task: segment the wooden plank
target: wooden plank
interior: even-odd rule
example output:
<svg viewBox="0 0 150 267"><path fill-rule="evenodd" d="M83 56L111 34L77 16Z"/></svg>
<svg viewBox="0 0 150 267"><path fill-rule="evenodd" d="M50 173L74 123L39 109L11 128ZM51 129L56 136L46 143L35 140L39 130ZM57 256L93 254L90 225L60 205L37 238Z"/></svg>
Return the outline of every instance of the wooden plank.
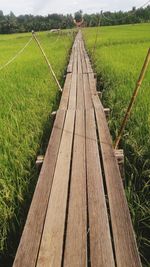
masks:
<svg viewBox="0 0 150 267"><path fill-rule="evenodd" d="M69 100L68 109L75 109L76 107L76 95L77 81L77 74L73 73L72 76L71 86Z"/></svg>
<svg viewBox="0 0 150 267"><path fill-rule="evenodd" d="M35 267L36 262L40 243L42 233L44 225L46 211L47 209L48 201L51 190L52 182L59 149L65 117L65 111L58 111L56 117L54 125L49 143L43 164L39 178L37 184L31 205L23 232L14 262L13 267Z"/></svg>
<svg viewBox="0 0 150 267"><path fill-rule="evenodd" d="M65 249L64 254L64 265L62 266L69 267L75 267L86 266L87 246L87 217L86 194L86 177L85 154L85 117L84 110L76 110L76 120L74 141L72 169L70 191L68 215L66 235Z"/></svg>
<svg viewBox="0 0 150 267"><path fill-rule="evenodd" d="M97 93L96 83L96 79L94 78L94 74L89 73L88 76L89 76L90 90L92 95L96 95Z"/></svg>
<svg viewBox="0 0 150 267"><path fill-rule="evenodd" d="M76 107L76 96L77 80L77 43L75 46L75 55L73 67L72 79L71 84L70 94L69 99L69 103L68 108L71 109L75 109Z"/></svg>
<svg viewBox="0 0 150 267"><path fill-rule="evenodd" d="M92 100L94 107L94 109L100 109L101 110L102 109L104 113L104 109L102 104L98 95L96 94L97 95L92 95ZM106 121L106 117L105 115L105 119Z"/></svg>
<svg viewBox="0 0 150 267"><path fill-rule="evenodd" d="M82 43L83 50L86 63L87 67L87 73L91 73L92 75L92 72L94 76L93 70L91 66L90 60L88 55L86 51L85 50L84 43Z"/></svg>
<svg viewBox="0 0 150 267"><path fill-rule="evenodd" d="M71 158L72 146L74 128L75 112L74 110L68 110L66 116L64 128L61 142L56 166L50 198L48 207L47 212L41 244L37 263L37 267L56 267L61 266L63 248L64 234L66 215L66 210L68 193L69 179Z"/></svg>
<svg viewBox="0 0 150 267"><path fill-rule="evenodd" d="M78 42L78 68L77 83L77 109L84 109L84 94L83 81L82 66L80 51L80 42Z"/></svg>
<svg viewBox="0 0 150 267"><path fill-rule="evenodd" d="M90 245L90 253L91 267L97 267L101 266L110 267L115 267L113 252L112 248L110 231L107 213L107 209L105 200L105 196L103 182L102 173L100 163L96 131L95 119L94 114L94 110L92 109L90 110L86 110L86 159L87 169L88 205L89 223Z"/></svg>
<svg viewBox="0 0 150 267"><path fill-rule="evenodd" d="M72 78L72 74L70 73L68 74L67 74L64 87L60 103L59 108L60 109L64 109L65 111L68 107L69 97L71 85Z"/></svg>
<svg viewBox="0 0 150 267"><path fill-rule="evenodd" d="M97 92L96 85L96 78L95 80L93 69L92 69L90 61L88 56L85 50L84 44L82 41L81 45L82 49L81 48L82 54L82 59L84 67L84 72L82 73L88 74L89 81L90 85L91 94L95 94Z"/></svg>
<svg viewBox="0 0 150 267"><path fill-rule="evenodd" d="M91 95L89 80L89 77L87 73L87 67L84 55L84 52L82 44L84 42L81 42L80 45L80 52L82 65L83 81L83 87L84 95L85 109L88 109L93 108L92 100Z"/></svg>
<svg viewBox="0 0 150 267"><path fill-rule="evenodd" d="M73 69L73 65L74 55L74 49L75 51L74 47L75 46L73 46L71 54L69 63L67 69L67 73L72 73Z"/></svg>
<svg viewBox="0 0 150 267"><path fill-rule="evenodd" d="M77 52L78 60L78 74L82 74L82 65L80 51L80 41L78 40Z"/></svg>
<svg viewBox="0 0 150 267"><path fill-rule="evenodd" d="M89 83L88 74L84 74L83 77L83 85L84 91L85 105L85 109L89 109L93 108L93 105L90 91L90 87Z"/></svg>
<svg viewBox="0 0 150 267"><path fill-rule="evenodd" d="M90 257L90 267L109 266L115 266L110 233L100 161L97 141L96 128L93 106L95 111L104 169L108 196L115 253L116 267L140 267L141 263L139 257L130 216L117 162L112 145L110 135L103 108L96 91L96 82L89 58L85 50L81 32L76 37L67 71L72 72L67 75L60 105L60 109L57 113L56 119L39 179L36 188L31 206L15 260L13 267L54 267L87 266L87 253ZM75 138L74 134L75 109L77 109L76 113ZM72 162L72 150L73 138L74 136L73 157ZM87 229L89 232L89 240L87 240ZM69 198L69 206L67 210L67 202ZM89 217L87 219L87 207ZM87 252L87 246L91 247ZM85 137L85 126L86 128L86 140ZM70 172L71 174L71 184L70 181ZM68 107L69 111L65 112ZM86 228L88 223L89 229Z"/></svg>
<svg viewBox="0 0 150 267"><path fill-rule="evenodd" d="M117 267L142 267L140 260L137 247L130 215L123 185L119 169L115 155L108 127L103 108L99 105L98 107L98 102L97 97L93 97L93 101L96 108L95 110L99 136L104 167L109 203L113 235L116 257Z"/></svg>
<svg viewBox="0 0 150 267"><path fill-rule="evenodd" d="M77 89L77 109L84 109L84 93L83 88L84 90L83 85L83 76L82 74L78 74L77 81L78 84Z"/></svg>
<svg viewBox="0 0 150 267"><path fill-rule="evenodd" d="M85 71L86 71L85 74L88 73L88 75L90 87L91 94L94 95L97 93L96 82L96 80L94 76L93 69L92 69L90 61L86 51L85 50L84 44L82 41L82 52L83 50L82 55L83 55L86 66Z"/></svg>
<svg viewBox="0 0 150 267"><path fill-rule="evenodd" d="M82 65L83 74L87 74L87 67L84 55L83 47L82 46L83 42L81 40L80 45L80 51L81 55Z"/></svg>

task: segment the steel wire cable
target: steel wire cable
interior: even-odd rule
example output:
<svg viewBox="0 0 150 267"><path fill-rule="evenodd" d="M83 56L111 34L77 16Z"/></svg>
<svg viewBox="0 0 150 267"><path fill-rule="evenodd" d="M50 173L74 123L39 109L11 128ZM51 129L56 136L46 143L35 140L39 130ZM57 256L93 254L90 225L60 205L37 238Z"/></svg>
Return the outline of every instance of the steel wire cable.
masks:
<svg viewBox="0 0 150 267"><path fill-rule="evenodd" d="M31 37L28 42L27 42L23 48L20 48L22 49L18 51L17 54L10 59L9 59L7 63L6 63L0 67L0 72L2 70L9 65L14 61L21 55L19 54L22 54L24 50L28 47L31 42L33 38L34 37Z"/></svg>

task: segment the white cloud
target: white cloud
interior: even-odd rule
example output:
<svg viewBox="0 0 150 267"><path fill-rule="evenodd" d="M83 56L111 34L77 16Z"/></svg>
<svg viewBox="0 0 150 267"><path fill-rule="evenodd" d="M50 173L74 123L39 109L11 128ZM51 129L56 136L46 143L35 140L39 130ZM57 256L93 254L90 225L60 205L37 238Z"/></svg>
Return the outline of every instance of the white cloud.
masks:
<svg viewBox="0 0 150 267"><path fill-rule="evenodd" d="M16 15L28 13L29 15L29 13L33 13L33 4L34 0L12 0L14 1L6 0L0 0L0 10L1 10L5 13L3 14L7 14L11 11L15 13Z"/></svg>
<svg viewBox="0 0 150 267"><path fill-rule="evenodd" d="M39 0L32 0L33 2L33 13L36 14L41 14L45 9L45 13L47 13L46 10L48 10L49 2L51 5L50 0L43 0L45 1Z"/></svg>
<svg viewBox="0 0 150 267"><path fill-rule="evenodd" d="M73 13L80 9L84 12L91 13L109 10L111 11L120 10L129 10L134 6L139 7L145 3L144 0L128 0L124 1L116 0L76 0L70 1L72 0L66 0L62 1L58 0L8 0L0 0L0 10L3 10L5 14L10 13L8 12L13 11L16 15L28 13L45 15L49 13L65 13L63 14L69 13Z"/></svg>

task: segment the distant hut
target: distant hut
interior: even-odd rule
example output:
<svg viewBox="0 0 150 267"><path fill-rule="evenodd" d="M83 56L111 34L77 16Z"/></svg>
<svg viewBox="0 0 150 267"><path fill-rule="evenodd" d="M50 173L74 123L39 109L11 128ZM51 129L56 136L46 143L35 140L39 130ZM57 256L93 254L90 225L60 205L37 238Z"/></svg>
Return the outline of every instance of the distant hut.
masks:
<svg viewBox="0 0 150 267"><path fill-rule="evenodd" d="M74 22L77 28L80 28L84 26L84 23L83 14L82 10L77 11L74 15Z"/></svg>
<svg viewBox="0 0 150 267"><path fill-rule="evenodd" d="M84 26L84 20L83 17L81 21L76 21L74 18L74 22L77 28L78 27L79 28Z"/></svg>

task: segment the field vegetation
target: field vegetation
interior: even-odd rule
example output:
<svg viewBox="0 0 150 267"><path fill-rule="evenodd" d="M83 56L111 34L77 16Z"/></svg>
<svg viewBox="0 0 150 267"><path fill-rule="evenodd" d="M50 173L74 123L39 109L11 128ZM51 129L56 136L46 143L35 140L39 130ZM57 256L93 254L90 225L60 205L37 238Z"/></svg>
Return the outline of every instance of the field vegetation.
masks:
<svg viewBox="0 0 150 267"><path fill-rule="evenodd" d="M50 118L51 111L56 108L59 96L58 89L37 46L33 40L30 44L16 60L4 69L0 71L0 262L0 266L8 266L8 262L15 251L18 241L14 244L14 240L18 240L19 236L19 232L23 226L28 207L28 203L32 195L38 175L35 165L36 156L43 153L45 149L52 122ZM37 35L55 71L58 78L62 83L72 42L72 36L68 32L58 33L50 33L44 32ZM20 50L27 42L31 36L30 32L29 34L0 35L0 67L2 66ZM6 257L4 261L2 259L5 254Z"/></svg>
<svg viewBox="0 0 150 267"><path fill-rule="evenodd" d="M95 69L98 74L98 89L102 91L103 95L103 102L105 106L111 108L111 114L109 124L114 141L115 139L128 105L145 58L150 44L150 37L149 33L150 29L150 24L140 24L138 25L133 25L115 26L85 29L84 30L84 38ZM149 252L150 244L150 187L150 104L150 64L138 96L129 121L121 141L120 148L123 148L125 153L125 167L126 173L125 188L133 223L140 252L144 266L150 266L150 256ZM93 53L93 49L97 33L98 29L98 41L97 41L95 53Z"/></svg>
<svg viewBox="0 0 150 267"><path fill-rule="evenodd" d="M11 12L5 16L2 10L0 10L0 33L9 33L28 32L33 30L38 31L44 31L57 28L64 29L69 29L74 28L74 19L81 21L83 16L84 22L85 27L93 27L97 26L101 16L101 25L105 26L111 25L140 23L149 22L150 20L150 5L148 5L149 0L146 4L141 7L136 8L135 5L132 10L126 11L115 11L117 12L104 11L102 16L99 9L96 14L83 14L82 10L77 11L74 15L70 14L63 15L54 13L55 14L48 14L47 16L31 15L26 15L28 14L16 16L13 12Z"/></svg>
<svg viewBox="0 0 150 267"><path fill-rule="evenodd" d="M10 265L13 258L21 230L23 226L29 205L30 200L38 177L38 171L35 166L36 155L44 153L47 143L52 123L50 116L52 110L55 109L58 103L59 95L56 84L51 76L40 52L33 40L22 54L12 64L0 71L0 261L4 262L3 267ZM98 75L98 89L102 91L104 105L111 108L111 115L109 121L110 128L114 141L118 133L119 128L129 102L150 43L150 24L141 24L137 25L114 26L95 28L88 28L83 30L86 45L92 60L94 68ZM133 223L140 252L143 263L143 266L150 266L149 249L150 245L148 236L150 232L150 189L149 191L150 180L150 65L139 94L130 119L123 136L120 147L124 149L125 155L125 167L126 173L125 188ZM41 42L60 81L62 82L68 60L69 52L73 40L72 35L65 31L61 34L44 32L38 34L38 37ZM23 34L0 35L0 68L22 48L30 38L30 33ZM97 31L98 29L98 39L96 45L95 54L93 52ZM11 241L16 239L16 244Z"/></svg>

